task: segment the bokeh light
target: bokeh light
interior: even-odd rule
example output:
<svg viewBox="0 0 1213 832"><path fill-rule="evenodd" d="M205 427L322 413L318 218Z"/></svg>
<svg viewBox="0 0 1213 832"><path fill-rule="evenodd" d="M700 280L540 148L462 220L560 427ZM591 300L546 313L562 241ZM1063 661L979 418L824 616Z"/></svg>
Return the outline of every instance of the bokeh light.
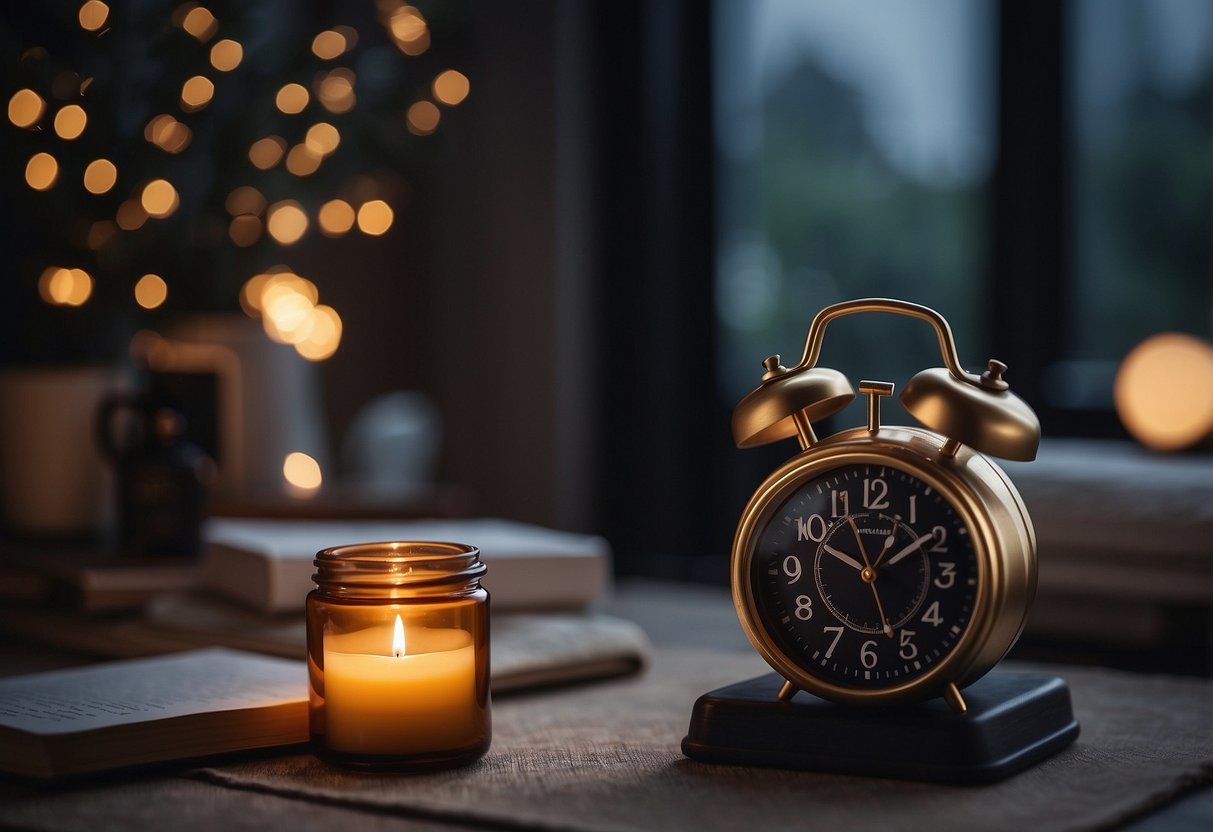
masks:
<svg viewBox="0 0 1213 832"><path fill-rule="evenodd" d="M118 227L125 231L135 231L142 227L149 218L139 199L132 198L125 201L118 208L115 219Z"/></svg>
<svg viewBox="0 0 1213 832"><path fill-rule="evenodd" d="M102 28L108 18L110 9L107 4L98 0L88 0L79 9L78 18L80 26L87 31L96 31Z"/></svg>
<svg viewBox="0 0 1213 832"><path fill-rule="evenodd" d="M59 137L66 140L74 140L82 134L87 124L87 115L81 106L72 104L64 107L56 114L54 121L54 130Z"/></svg>
<svg viewBox="0 0 1213 832"><path fill-rule="evenodd" d="M93 289L93 278L82 269L72 268L49 267L41 273L38 288L41 296L48 304L64 306L81 306L89 299Z"/></svg>
<svg viewBox="0 0 1213 832"><path fill-rule="evenodd" d="M408 130L417 135L428 135L436 131L440 118L440 112L437 106L428 101L418 101L409 107L407 114Z"/></svg>
<svg viewBox="0 0 1213 832"><path fill-rule="evenodd" d="M332 356L339 346L342 334L342 322L336 311L331 307L322 304L313 307L310 331L307 337L293 345L299 355L310 361L322 361Z"/></svg>
<svg viewBox="0 0 1213 832"><path fill-rule="evenodd" d="M281 245L290 245L298 241L308 229L308 218L301 205L296 200L283 200L270 206L267 211L267 230L271 237Z"/></svg>
<svg viewBox="0 0 1213 832"><path fill-rule="evenodd" d="M259 169L267 170L277 165L282 159L287 147L286 141L278 136L269 136L254 142L250 147L248 156L252 164Z"/></svg>
<svg viewBox="0 0 1213 832"><path fill-rule="evenodd" d="M312 174L318 169L322 159L321 155L313 150L305 143L300 143L291 148L287 155L286 167L289 172L297 176L306 176Z"/></svg>
<svg viewBox="0 0 1213 832"><path fill-rule="evenodd" d="M325 203L321 208L318 214L318 223L322 234L331 237L339 237L350 231L354 224L356 218L356 214L352 206L346 201L339 199L335 199Z"/></svg>
<svg viewBox="0 0 1213 832"><path fill-rule="evenodd" d="M206 77L201 75L195 75L185 81L182 87L180 101L182 109L188 112L200 110L211 102L214 92L214 83Z"/></svg>
<svg viewBox="0 0 1213 832"><path fill-rule="evenodd" d="M276 96L275 102L278 109L285 114L291 115L300 113L305 109L309 101L309 94L306 88L297 83L288 83L281 87Z"/></svg>
<svg viewBox="0 0 1213 832"><path fill-rule="evenodd" d="M470 91L470 83L467 77L457 70L449 69L439 74L434 80L432 86L433 96L440 102L449 106L459 105L468 95Z"/></svg>
<svg viewBox="0 0 1213 832"><path fill-rule="evenodd" d="M211 65L217 70L223 72L230 72L239 66L243 57L243 48L239 42L229 39L222 39L214 44L211 48L209 57Z"/></svg>
<svg viewBox="0 0 1213 832"><path fill-rule="evenodd" d="M317 34L313 40L311 49L314 55L323 60L332 60L344 53L349 48L346 38L342 32L335 30L327 30Z"/></svg>
<svg viewBox="0 0 1213 832"><path fill-rule="evenodd" d="M211 39L218 29L218 22L210 11L200 6L192 6L183 19L181 25L184 30L201 42L205 42Z"/></svg>
<svg viewBox="0 0 1213 832"><path fill-rule="evenodd" d="M117 174L116 166L109 159L100 158L89 163L84 172L83 181L86 190L93 194L102 194L107 192L116 184Z"/></svg>
<svg viewBox="0 0 1213 832"><path fill-rule="evenodd" d="M20 89L10 99L8 106L8 118L16 127L27 128L33 126L40 120L46 108L46 103L37 93L30 89Z"/></svg>
<svg viewBox="0 0 1213 832"><path fill-rule="evenodd" d="M168 288L164 279L157 275L149 273L142 276L137 282L134 288L135 301L144 309L154 309L163 304L167 298Z"/></svg>
<svg viewBox="0 0 1213 832"><path fill-rule="evenodd" d="M250 213L234 216L228 226L228 235L234 244L240 247L248 247L254 245L260 238L264 227L259 217Z"/></svg>
<svg viewBox="0 0 1213 832"><path fill-rule="evenodd" d="M308 129L305 141L306 146L315 153L322 157L326 157L335 151L340 143L340 133L334 126L326 122L319 122Z"/></svg>
<svg viewBox="0 0 1213 832"><path fill-rule="evenodd" d="M388 21L388 29L397 47L407 55L416 56L426 52L430 43L430 35L426 21L419 10L409 5L400 5L391 15Z"/></svg>
<svg viewBox="0 0 1213 832"><path fill-rule="evenodd" d="M143 188L140 198L141 205L150 217L159 219L167 217L174 213L179 205L179 196L173 185L164 179L154 179Z"/></svg>
<svg viewBox="0 0 1213 832"><path fill-rule="evenodd" d="M283 465L283 474L286 484L297 493L301 492L305 494L317 491L321 487L323 478L319 463L312 457L302 452L297 451L289 453L285 458Z"/></svg>
<svg viewBox="0 0 1213 832"><path fill-rule="evenodd" d="M357 215L357 225L362 232L372 236L380 236L390 229L394 218L394 214L390 206L383 200L372 200L363 204L359 209Z"/></svg>
<svg viewBox="0 0 1213 832"><path fill-rule="evenodd" d="M187 148L192 138L192 132L188 126L168 114L161 114L150 120L144 129L144 136L148 141L164 151L174 154L180 153Z"/></svg>
<svg viewBox="0 0 1213 832"><path fill-rule="evenodd" d="M33 190L44 191L53 186L58 176L59 167L55 158L46 152L39 152L30 158L26 166L25 177L27 183Z"/></svg>
<svg viewBox="0 0 1213 832"><path fill-rule="evenodd" d="M261 317L264 331L275 342L292 345L301 356L312 361L322 361L334 354L340 343L343 329L340 317L332 307L318 303L319 293L314 283L294 273L287 266L277 266L266 272L252 276L241 289L240 302L245 312L252 317Z"/></svg>
<svg viewBox="0 0 1213 832"><path fill-rule="evenodd" d="M1162 333L1148 338L1137 346L1126 356L1117 373L1114 392L1117 412L1129 433L1146 447L1161 451L1178 451L1194 446L1213 435L1213 345L1193 336L1181 333Z"/></svg>
<svg viewBox="0 0 1213 832"><path fill-rule="evenodd" d="M240 186L229 193L225 201L225 209L233 216L244 214L258 215L264 210L266 203L264 196L255 188L251 186Z"/></svg>
<svg viewBox="0 0 1213 832"><path fill-rule="evenodd" d="M315 87L317 98L325 109L334 114L346 113L354 107L356 102L355 88L356 76L354 72L347 68L341 67L317 76Z"/></svg>

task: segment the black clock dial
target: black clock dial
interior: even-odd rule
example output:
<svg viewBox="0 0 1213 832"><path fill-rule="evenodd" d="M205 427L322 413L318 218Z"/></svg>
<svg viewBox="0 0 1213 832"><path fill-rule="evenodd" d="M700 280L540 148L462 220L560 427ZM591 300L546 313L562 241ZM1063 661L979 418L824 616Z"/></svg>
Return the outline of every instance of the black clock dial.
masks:
<svg viewBox="0 0 1213 832"><path fill-rule="evenodd" d="M873 689L904 683L930 671L953 650L969 623L977 587L978 570L971 538L960 516L942 495L914 475L890 466L864 463L836 468L798 484L757 532L751 568L751 585L762 625L785 654L814 677L842 687Z"/></svg>

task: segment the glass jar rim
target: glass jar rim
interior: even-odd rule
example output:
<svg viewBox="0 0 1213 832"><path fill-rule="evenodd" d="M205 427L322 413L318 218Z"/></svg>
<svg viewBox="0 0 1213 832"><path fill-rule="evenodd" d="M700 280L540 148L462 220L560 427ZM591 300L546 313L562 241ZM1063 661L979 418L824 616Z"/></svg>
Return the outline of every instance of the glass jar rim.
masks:
<svg viewBox="0 0 1213 832"><path fill-rule="evenodd" d="M317 570L312 579L318 585L372 585L419 586L439 584L466 584L477 582L488 569L481 560L479 548L466 544L442 541L384 541L339 545L318 551L313 562Z"/></svg>

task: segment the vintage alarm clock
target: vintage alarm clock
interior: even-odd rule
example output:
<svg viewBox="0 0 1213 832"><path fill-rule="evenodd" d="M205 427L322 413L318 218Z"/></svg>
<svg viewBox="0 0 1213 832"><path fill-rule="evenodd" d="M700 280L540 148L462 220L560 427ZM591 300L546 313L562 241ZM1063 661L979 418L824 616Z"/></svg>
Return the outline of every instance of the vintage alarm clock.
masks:
<svg viewBox="0 0 1213 832"><path fill-rule="evenodd" d="M761 384L738 404L731 420L734 439L742 449L796 436L802 450L766 478L746 505L733 542L731 566L733 601L742 624L755 648L785 681L778 698L789 701L798 689L844 704L885 704L944 697L954 712L967 710L961 690L991 670L1017 640L1034 594L1037 574L1036 540L1025 505L1005 473L990 459L1034 460L1040 440L1040 423L1028 404L1008 390L1004 365L993 359L979 376L962 369L948 322L932 309L897 299L860 299L827 306L811 321L801 362L786 369L775 355L765 360ZM900 393L901 404L923 427L881 425L880 400L894 392L891 382L861 381L858 390L868 397L867 424L819 440L812 425L842 409L856 396L842 373L816 364L828 324L841 317L871 311L921 318L935 329L945 367L919 371Z"/></svg>

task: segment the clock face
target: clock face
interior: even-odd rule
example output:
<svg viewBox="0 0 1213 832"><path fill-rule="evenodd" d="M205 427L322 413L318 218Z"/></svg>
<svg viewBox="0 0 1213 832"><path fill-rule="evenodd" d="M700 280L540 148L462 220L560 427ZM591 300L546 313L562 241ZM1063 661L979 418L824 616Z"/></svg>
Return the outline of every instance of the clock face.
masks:
<svg viewBox="0 0 1213 832"><path fill-rule="evenodd" d="M861 463L835 468L798 484L756 533L750 578L757 611L765 630L784 653L811 676L845 688L878 689L906 683L928 673L952 652L969 624L977 591L978 568L971 537L961 517L942 495L916 476L891 466Z"/></svg>

